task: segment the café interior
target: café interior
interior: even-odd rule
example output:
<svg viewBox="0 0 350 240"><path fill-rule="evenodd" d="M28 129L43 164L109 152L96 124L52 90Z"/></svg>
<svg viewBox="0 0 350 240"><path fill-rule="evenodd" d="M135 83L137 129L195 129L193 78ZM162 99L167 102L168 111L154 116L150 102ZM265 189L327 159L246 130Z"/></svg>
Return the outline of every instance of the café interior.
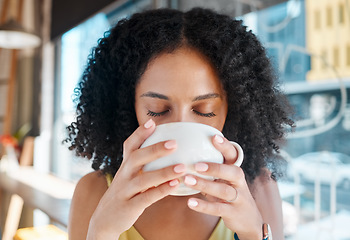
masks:
<svg viewBox="0 0 350 240"><path fill-rule="evenodd" d="M350 240L350 118L350 0L148 0L0 0L0 240L59 239L68 239L67 229L71 199L78 179L92 171L90 160L76 157L63 141L67 135L66 127L72 122L75 113L73 95L91 50L106 31L120 20L140 11L159 8L169 8L187 10L198 6L212 9L242 20L245 25L257 35L265 47L278 75L279 85L294 108L296 129L288 133L287 141L278 154L284 160L280 167L284 173L277 182L282 200L284 234L286 240L320 240L325 239Z"/></svg>

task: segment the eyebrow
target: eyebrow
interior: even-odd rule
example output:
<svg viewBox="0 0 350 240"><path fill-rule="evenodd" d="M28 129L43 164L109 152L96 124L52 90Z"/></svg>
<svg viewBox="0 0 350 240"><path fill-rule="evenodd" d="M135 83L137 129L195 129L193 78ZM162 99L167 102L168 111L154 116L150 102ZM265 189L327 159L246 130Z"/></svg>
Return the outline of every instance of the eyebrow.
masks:
<svg viewBox="0 0 350 240"><path fill-rule="evenodd" d="M168 100L170 99L166 96L165 95L153 92L148 92L143 94L142 93L141 97L145 97L156 98L164 100Z"/></svg>
<svg viewBox="0 0 350 240"><path fill-rule="evenodd" d="M207 99L220 98L221 96L219 94L215 93L207 93L209 94L200 95L192 99L193 102ZM153 92L149 92L142 94L141 97L145 97L156 98L164 100L170 100L168 99L170 98L165 95L159 93Z"/></svg>
<svg viewBox="0 0 350 240"><path fill-rule="evenodd" d="M209 94L200 95L196 97L192 100L193 102L196 101L215 98L220 98L220 95L216 93L207 93Z"/></svg>

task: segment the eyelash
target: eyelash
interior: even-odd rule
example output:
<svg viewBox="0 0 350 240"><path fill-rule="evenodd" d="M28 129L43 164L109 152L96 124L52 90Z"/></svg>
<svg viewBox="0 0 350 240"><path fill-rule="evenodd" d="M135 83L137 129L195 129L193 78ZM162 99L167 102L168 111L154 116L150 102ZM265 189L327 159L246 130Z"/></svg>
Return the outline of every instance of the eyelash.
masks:
<svg viewBox="0 0 350 240"><path fill-rule="evenodd" d="M164 112L159 112L159 113L148 110L147 115L151 116L152 117L158 117L163 115L169 111L170 110L162 111Z"/></svg>
<svg viewBox="0 0 350 240"><path fill-rule="evenodd" d="M161 112L155 112L148 110L147 115L151 116L152 117L158 117L163 115L167 113L168 112L170 111L168 110ZM208 113L202 113L195 110L192 110L194 113L200 116L205 117L211 118L216 116L216 114L212 112Z"/></svg>
<svg viewBox="0 0 350 240"><path fill-rule="evenodd" d="M211 118L216 116L216 114L212 112L208 113L202 113L195 110L192 110L194 113L200 116L205 117Z"/></svg>

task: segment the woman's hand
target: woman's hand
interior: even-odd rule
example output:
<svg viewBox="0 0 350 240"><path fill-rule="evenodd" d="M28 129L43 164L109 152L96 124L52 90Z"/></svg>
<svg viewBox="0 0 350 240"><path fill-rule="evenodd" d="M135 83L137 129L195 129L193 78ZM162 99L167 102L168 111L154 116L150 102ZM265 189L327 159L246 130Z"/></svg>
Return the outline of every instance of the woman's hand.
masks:
<svg viewBox="0 0 350 240"><path fill-rule="evenodd" d="M132 226L147 207L168 195L177 188L179 182L178 178L184 175L185 169L184 165L180 164L149 172L143 172L142 169L144 165L159 158L170 154L175 151L177 146L175 141L171 140L165 142L161 142L145 148L140 149L141 144L155 131L155 123L151 119L142 126L141 126L125 141L123 153L124 158L122 164L108 189L101 199L91 219L88 234L88 239L117 239L121 233L127 230Z"/></svg>
<svg viewBox="0 0 350 240"><path fill-rule="evenodd" d="M240 240L248 239L251 240L255 239L262 240L262 217L251 194L246 181L243 170L239 167L233 165L237 158L237 151L228 140L216 135L213 139L213 144L223 155L225 160L224 164L210 163L197 163L195 166L196 171L203 175L213 176L217 180L213 181L190 175L186 176L184 181L187 186L200 191L206 196L206 200L191 197L188 201L188 206L194 210L203 213L221 217L228 228L236 232Z"/></svg>

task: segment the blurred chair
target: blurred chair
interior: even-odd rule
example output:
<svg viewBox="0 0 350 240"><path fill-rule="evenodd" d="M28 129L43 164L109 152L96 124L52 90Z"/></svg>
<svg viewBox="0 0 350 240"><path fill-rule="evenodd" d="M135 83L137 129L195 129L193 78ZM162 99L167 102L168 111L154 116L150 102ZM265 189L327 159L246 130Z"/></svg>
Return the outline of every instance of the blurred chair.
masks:
<svg viewBox="0 0 350 240"><path fill-rule="evenodd" d="M2 240L12 240L18 228L23 208L24 203L21 197L15 194L14 193L11 197L6 217L5 224L3 231ZM22 150L19 159L19 166L31 166L33 163L34 140L34 137L26 137L24 141Z"/></svg>

